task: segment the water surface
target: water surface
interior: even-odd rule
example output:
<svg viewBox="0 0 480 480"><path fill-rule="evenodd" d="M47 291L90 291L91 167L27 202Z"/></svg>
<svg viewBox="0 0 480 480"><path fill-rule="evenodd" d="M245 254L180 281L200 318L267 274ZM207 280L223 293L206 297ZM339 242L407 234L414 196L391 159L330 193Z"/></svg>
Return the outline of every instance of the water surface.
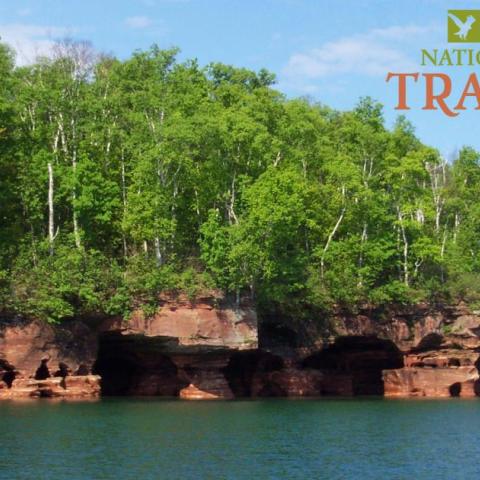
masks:
<svg viewBox="0 0 480 480"><path fill-rule="evenodd" d="M0 403L0 479L17 480L29 479L69 480L133 479L138 480L161 479L216 479L416 479L480 479L480 402L459 399L407 401L378 399L332 400L284 400L209 402L191 402L129 399L111 399L88 403L70 403L42 401Z"/></svg>

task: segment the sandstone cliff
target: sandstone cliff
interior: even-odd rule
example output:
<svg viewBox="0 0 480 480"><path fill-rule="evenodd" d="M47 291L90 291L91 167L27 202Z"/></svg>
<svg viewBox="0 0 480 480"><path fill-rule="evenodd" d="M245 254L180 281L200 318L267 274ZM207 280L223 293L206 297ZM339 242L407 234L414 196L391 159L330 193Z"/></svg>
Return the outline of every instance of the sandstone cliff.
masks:
<svg viewBox="0 0 480 480"><path fill-rule="evenodd" d="M77 320L54 326L36 321L8 318L0 321L0 398L41 397L84 398L102 395L153 395L198 399L280 396L373 395L412 397L477 396L479 392L480 317L463 305L440 307L423 305L401 310L364 311L357 315L336 315L330 322L330 331L319 334L300 332L280 323L264 322L260 325L260 347L257 338L257 317L252 305L238 307L221 299L211 297L192 303L184 299L166 300L153 317L147 318L139 311L127 322L117 318Z"/></svg>
<svg viewBox="0 0 480 480"><path fill-rule="evenodd" d="M100 378L102 393L108 395L150 395L179 396L183 398L234 398L223 371L235 351L257 350L257 317L254 309L248 306L237 308L221 299L209 298L199 300L193 304L187 301L167 301L152 318L144 318L142 312L135 312L130 321L114 318L97 321L71 321L55 326L36 321L25 321L21 319L4 319L0 325L0 398L33 397L94 397L100 394Z"/></svg>

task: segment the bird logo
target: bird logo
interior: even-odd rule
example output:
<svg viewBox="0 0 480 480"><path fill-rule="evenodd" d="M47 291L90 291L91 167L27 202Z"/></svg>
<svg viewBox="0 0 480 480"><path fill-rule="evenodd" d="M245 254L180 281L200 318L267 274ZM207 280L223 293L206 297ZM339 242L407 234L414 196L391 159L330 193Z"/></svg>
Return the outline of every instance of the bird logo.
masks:
<svg viewBox="0 0 480 480"><path fill-rule="evenodd" d="M463 22L455 15L451 13L447 14L455 23L459 29L458 31L454 33L454 34L460 38L460 39L465 40L472 27L473 23L477 20L471 15L468 16L465 22Z"/></svg>
<svg viewBox="0 0 480 480"><path fill-rule="evenodd" d="M448 22L448 40L451 42L476 42L480 41L478 32L477 32L480 22L477 22L478 18L480 18L480 11L474 10L450 10L448 13L448 17L451 21ZM477 23L474 27L475 22Z"/></svg>

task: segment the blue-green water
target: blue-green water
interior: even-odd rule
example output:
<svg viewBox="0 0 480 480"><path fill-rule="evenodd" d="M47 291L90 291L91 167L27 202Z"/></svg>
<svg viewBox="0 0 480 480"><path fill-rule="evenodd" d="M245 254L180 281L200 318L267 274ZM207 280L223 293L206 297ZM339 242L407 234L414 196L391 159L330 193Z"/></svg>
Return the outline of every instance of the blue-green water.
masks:
<svg viewBox="0 0 480 480"><path fill-rule="evenodd" d="M376 399L354 400L281 400L214 402L193 402L123 399L91 403L52 403L40 401L21 403L0 403L0 479L70 480L79 479L133 479L137 480L160 479L356 479L446 479L475 479L480 477L480 402L463 400L429 401L399 401Z"/></svg>

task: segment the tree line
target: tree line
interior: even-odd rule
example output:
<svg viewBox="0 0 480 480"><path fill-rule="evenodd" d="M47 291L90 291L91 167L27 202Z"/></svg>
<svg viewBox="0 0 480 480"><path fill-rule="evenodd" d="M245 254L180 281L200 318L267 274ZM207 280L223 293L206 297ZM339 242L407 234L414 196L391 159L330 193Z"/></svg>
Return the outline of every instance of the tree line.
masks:
<svg viewBox="0 0 480 480"><path fill-rule="evenodd" d="M5 44L0 47L0 310L54 321L89 314L125 315L139 307L152 314L163 292L183 293L192 298L219 289L237 301L253 300L261 312L311 317L338 307L352 309L365 305L465 300L473 305L480 301L480 156L473 148L463 147L449 163L434 149L419 142L409 121L400 116L390 130L385 125L380 104L369 98L361 99L353 111L340 112L306 99L288 99L274 88L275 76L265 70L256 72L217 63L202 67L194 60L177 61L177 49L138 51L125 60L97 54L87 42L59 41L51 56L24 67L15 66L13 51Z"/></svg>

